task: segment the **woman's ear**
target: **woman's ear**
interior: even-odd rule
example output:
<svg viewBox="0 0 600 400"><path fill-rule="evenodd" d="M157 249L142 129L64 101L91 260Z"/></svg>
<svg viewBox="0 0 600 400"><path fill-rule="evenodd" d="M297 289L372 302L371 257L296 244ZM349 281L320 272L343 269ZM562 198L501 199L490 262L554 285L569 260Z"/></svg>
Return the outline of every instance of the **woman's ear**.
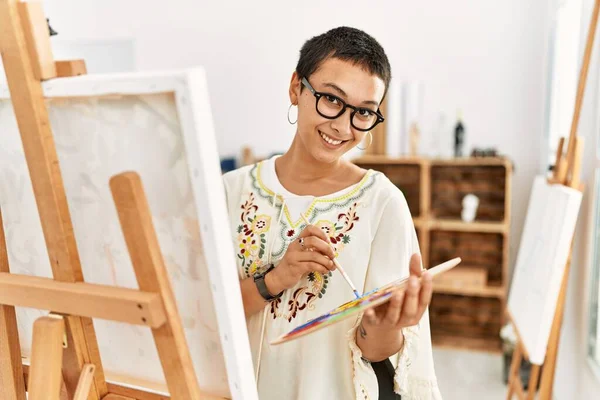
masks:
<svg viewBox="0 0 600 400"><path fill-rule="evenodd" d="M300 97L301 85L300 79L296 71L294 71L291 78L289 90L290 102L294 105L298 105L299 97Z"/></svg>

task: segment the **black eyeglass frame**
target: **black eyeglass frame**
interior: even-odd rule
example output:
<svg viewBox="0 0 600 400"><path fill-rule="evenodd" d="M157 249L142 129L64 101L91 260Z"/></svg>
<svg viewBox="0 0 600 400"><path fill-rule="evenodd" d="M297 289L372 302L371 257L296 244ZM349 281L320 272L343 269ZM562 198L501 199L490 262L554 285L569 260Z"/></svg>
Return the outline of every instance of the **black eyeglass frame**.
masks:
<svg viewBox="0 0 600 400"><path fill-rule="evenodd" d="M325 92L319 92L315 90L305 77L301 81L303 85L307 87L311 93L315 96L316 100L315 104L315 108L318 114L325 118L333 120L339 117L345 113L347 108L349 108L353 110L350 116L350 122L353 128L363 132L366 132L371 130L380 123L384 122L385 119L381 113L379 108L375 111L362 107L357 107L349 104L339 97L333 94ZM323 114L319 111L318 107L318 103L321 97L324 96L333 97L339 101L343 106L341 110L337 115L332 117ZM371 127L367 129L361 128L356 127L353 122L353 118L356 113L361 110L365 110L375 114L377 118L374 123Z"/></svg>

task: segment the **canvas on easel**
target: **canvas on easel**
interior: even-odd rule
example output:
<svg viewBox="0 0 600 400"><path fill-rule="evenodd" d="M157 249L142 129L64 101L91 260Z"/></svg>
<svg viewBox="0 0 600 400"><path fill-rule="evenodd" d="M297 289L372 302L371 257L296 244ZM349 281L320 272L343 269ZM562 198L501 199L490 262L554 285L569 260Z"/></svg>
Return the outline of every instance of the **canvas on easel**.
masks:
<svg viewBox="0 0 600 400"><path fill-rule="evenodd" d="M230 309L224 292L235 287L224 288L221 294L211 287L212 279L225 281L235 275L234 253L228 240L225 204L220 188L220 170L206 168L219 165L208 150L214 147L204 73L199 69L185 71L140 74L88 76L48 81L44 86L50 118L86 282L133 288L137 285L110 191L109 181L112 176L125 171L137 171L144 184L158 237L177 300L201 386L208 392L226 396L228 384L217 320L217 312L225 323L229 340L244 339L245 325L242 315ZM43 236L16 123L6 87L0 87L0 124L3 128L0 140L0 194L12 273L51 277L51 270L46 256ZM94 323L107 377L158 384L165 383L149 330L142 327L98 320ZM45 314L43 310L20 309L17 315L24 354L30 353L32 320ZM248 364L240 350L236 364ZM222 296L215 305L213 295ZM214 268L213 277L209 276L209 268Z"/></svg>
<svg viewBox="0 0 600 400"><path fill-rule="evenodd" d="M556 172L550 180L540 176L535 181L529 204L528 212L516 266L512 281L507 310L508 317L515 329L517 339L509 373L507 399L511 400L515 393L519 399L533 399L537 390L541 370L540 391L540 400L551 400L556 363L570 266L574 232L582 197L581 188L579 184L579 172L582 143L579 137L574 137L573 161L568 161L574 168L566 182L558 184ZM532 365L527 392L521 380L520 367L523 359L530 361ZM563 142L559 146L559 154Z"/></svg>
<svg viewBox="0 0 600 400"><path fill-rule="evenodd" d="M508 308L513 324L517 327L521 339L529 354L529 359L533 364L542 365L545 358L546 349L562 281L580 208L582 193L578 190L557 184L549 184L544 176L538 176L535 180L530 198L520 246L511 285Z"/></svg>
<svg viewBox="0 0 600 400"><path fill-rule="evenodd" d="M212 122L206 79L202 68L152 73L86 75L84 68L66 73L84 75L57 79L58 71L36 67L55 63L50 57L41 57L48 35L40 5L0 0L1 50L9 86L0 86L0 276L0 339L9 336L9 346L0 345L4 362L0 364L0 384L11 381L16 390L0 386L0 394L22 399L24 381L6 366L21 370L21 354L30 358L29 379L31 399L55 399L57 379L63 379L69 398L110 399L175 399L257 398L245 323ZM35 390L52 387L52 394ZM60 65L82 65L66 61Z"/></svg>

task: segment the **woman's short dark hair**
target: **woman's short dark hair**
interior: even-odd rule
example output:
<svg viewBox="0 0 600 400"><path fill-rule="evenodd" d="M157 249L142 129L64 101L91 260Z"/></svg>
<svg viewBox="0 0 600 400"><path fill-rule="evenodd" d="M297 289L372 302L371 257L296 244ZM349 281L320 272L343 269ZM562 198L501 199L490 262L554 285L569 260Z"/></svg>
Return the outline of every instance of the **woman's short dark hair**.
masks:
<svg viewBox="0 0 600 400"><path fill-rule="evenodd" d="M296 71L300 78L308 78L318 69L322 62L331 57L351 62L364 68L369 72L381 78L385 84L385 92L387 92L391 78L391 69L388 58L383 48L374 38L363 31L352 27L338 27L312 38L305 42L300 51L300 56L296 67Z"/></svg>

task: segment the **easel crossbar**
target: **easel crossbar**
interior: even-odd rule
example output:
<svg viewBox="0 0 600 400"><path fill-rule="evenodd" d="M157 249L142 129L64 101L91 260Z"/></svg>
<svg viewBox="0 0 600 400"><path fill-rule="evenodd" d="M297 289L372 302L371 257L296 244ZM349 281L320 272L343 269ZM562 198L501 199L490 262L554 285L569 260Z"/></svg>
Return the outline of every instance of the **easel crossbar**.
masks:
<svg viewBox="0 0 600 400"><path fill-rule="evenodd" d="M160 295L156 293L150 293L132 289L115 287L79 282L71 283L58 281L48 278L33 276L13 274L2 272L0 276L0 304L12 306L49 310L56 313L102 319L157 328L161 327L166 322L166 315Z"/></svg>

